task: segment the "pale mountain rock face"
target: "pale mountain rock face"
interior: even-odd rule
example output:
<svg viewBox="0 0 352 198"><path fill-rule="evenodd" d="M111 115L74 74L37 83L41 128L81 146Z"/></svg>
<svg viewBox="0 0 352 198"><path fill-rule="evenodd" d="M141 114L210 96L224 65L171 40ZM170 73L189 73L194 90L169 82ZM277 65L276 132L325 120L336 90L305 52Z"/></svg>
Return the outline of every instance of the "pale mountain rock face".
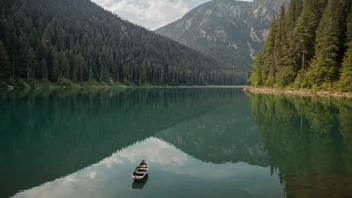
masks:
<svg viewBox="0 0 352 198"><path fill-rule="evenodd" d="M182 18L157 30L156 33L166 36L226 63L244 72L250 72L252 63L255 56L263 47L264 43L268 36L271 22L278 13L280 7L283 3L288 4L289 0L255 0L252 2L247 2L232 0L213 0L197 7L189 12Z"/></svg>

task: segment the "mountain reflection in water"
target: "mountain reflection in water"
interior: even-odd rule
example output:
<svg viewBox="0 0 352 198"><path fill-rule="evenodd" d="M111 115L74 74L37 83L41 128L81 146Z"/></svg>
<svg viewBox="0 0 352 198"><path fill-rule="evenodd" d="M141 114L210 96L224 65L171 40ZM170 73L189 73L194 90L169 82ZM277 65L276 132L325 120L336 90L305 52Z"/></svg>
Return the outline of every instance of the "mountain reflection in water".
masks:
<svg viewBox="0 0 352 198"><path fill-rule="evenodd" d="M265 189L278 189L275 193L284 195L276 177L271 177L268 173L268 169L243 163L230 164L230 163L218 165L210 163L205 163L187 155L168 143L156 138L148 138L148 139L126 148L95 164L69 175L17 194L13 197L54 197L109 197L114 194L124 197L136 197L138 193L125 185L132 183L126 181L132 181L131 175L134 166L144 159L147 161L150 167L150 178L148 182L148 188L142 189L145 196L152 195L156 197L162 197L175 188L181 190L187 190L187 186L195 182L199 185L204 185L210 188L202 190L202 194L213 194L212 184L218 182L225 181L230 182L236 186L228 184L223 188L232 189L233 195L259 194L263 195L269 192ZM178 193L173 193L170 197L179 197ZM157 194L153 193L153 189L160 192ZM270 190L270 194L274 193Z"/></svg>
<svg viewBox="0 0 352 198"><path fill-rule="evenodd" d="M146 89L70 90L19 90L0 92L0 169L5 170L0 180L0 185L5 189L0 192L0 197L147 197L257 197L261 198L272 197L350 197L352 193L351 179L352 173L352 100L344 99L316 98L251 94L247 95L240 89L218 88L193 89ZM133 185L132 172L135 167L144 158L150 166L148 182L140 186Z"/></svg>

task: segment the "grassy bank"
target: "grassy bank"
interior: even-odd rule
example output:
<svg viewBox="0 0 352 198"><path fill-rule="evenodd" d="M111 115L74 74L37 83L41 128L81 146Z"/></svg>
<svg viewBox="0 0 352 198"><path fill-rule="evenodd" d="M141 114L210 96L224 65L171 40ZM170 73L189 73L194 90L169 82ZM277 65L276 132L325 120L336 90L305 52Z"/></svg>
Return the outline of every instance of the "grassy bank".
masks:
<svg viewBox="0 0 352 198"><path fill-rule="evenodd" d="M93 80L94 81L80 82L76 82L65 79L61 79L54 83L46 80L27 80L19 78L17 79L12 79L0 80L0 89L8 89L29 88L89 88L94 88L115 87L129 87L129 86L119 83L110 82L108 83L104 82L100 82Z"/></svg>
<svg viewBox="0 0 352 198"><path fill-rule="evenodd" d="M261 88L249 87L244 89L246 91L254 93L258 93L275 94L297 95L304 96L310 96L329 97L337 97L352 98L352 94L351 92L325 91L319 91L299 90L292 90L284 89L266 88Z"/></svg>

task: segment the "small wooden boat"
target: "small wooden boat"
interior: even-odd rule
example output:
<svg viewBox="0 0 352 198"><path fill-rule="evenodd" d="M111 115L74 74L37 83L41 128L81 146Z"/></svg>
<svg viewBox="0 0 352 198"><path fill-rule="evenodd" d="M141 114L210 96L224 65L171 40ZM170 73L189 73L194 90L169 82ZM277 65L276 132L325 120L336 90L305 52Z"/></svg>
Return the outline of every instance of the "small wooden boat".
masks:
<svg viewBox="0 0 352 198"><path fill-rule="evenodd" d="M135 169L132 175L132 177L134 180L135 181L143 181L146 177L148 174L148 167L147 163L143 160Z"/></svg>

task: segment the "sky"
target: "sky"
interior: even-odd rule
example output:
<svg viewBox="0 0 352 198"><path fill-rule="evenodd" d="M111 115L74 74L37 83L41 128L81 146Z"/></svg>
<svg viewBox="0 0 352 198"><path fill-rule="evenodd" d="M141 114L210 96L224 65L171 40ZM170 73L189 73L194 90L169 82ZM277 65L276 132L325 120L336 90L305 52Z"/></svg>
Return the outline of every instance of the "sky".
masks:
<svg viewBox="0 0 352 198"><path fill-rule="evenodd" d="M141 25L151 30L154 30L176 20L180 18L189 11L195 7L210 0L91 0L94 2L104 8L136 24Z"/></svg>
<svg viewBox="0 0 352 198"><path fill-rule="evenodd" d="M154 30L165 25L174 21L180 18L189 11L197 6L211 0L91 0L102 7L136 24L141 25L151 30Z"/></svg>

